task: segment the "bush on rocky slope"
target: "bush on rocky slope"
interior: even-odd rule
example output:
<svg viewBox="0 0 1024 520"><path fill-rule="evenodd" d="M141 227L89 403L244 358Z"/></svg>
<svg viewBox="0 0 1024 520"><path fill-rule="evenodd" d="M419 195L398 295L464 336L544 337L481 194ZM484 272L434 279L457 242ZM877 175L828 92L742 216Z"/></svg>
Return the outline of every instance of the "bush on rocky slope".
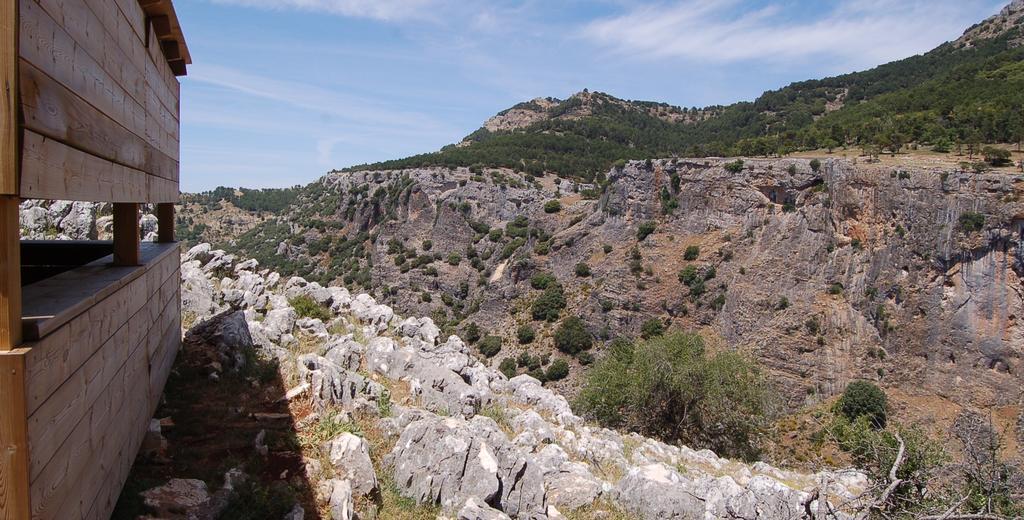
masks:
<svg viewBox="0 0 1024 520"><path fill-rule="evenodd" d="M766 426L772 410L768 383L756 365L737 353L727 352L707 355L702 337L694 334L677 333L633 344L622 341L614 342L609 353L592 367L577 402L580 411L605 425L634 429L663 439L708 447L733 455L751 458L758 452L757 439Z"/></svg>

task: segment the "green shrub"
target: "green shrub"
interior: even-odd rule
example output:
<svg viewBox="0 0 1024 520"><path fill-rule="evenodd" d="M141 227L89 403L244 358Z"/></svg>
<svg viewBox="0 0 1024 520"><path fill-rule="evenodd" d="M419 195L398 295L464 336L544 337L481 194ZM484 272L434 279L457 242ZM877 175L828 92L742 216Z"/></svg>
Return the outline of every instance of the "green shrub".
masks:
<svg viewBox="0 0 1024 520"><path fill-rule="evenodd" d="M576 357L579 363L584 366L592 364L594 362L594 358L592 354L588 351L584 351L577 354Z"/></svg>
<svg viewBox="0 0 1024 520"><path fill-rule="evenodd" d="M576 264L575 268L575 272L578 277L588 277L591 275L591 271L589 267L586 263L581 262L581 263Z"/></svg>
<svg viewBox="0 0 1024 520"><path fill-rule="evenodd" d="M551 273L541 272L533 275L530 280L531 287L538 290L543 290L557 283L556 279Z"/></svg>
<svg viewBox="0 0 1024 520"><path fill-rule="evenodd" d="M684 284L689 286L698 280L699 276L697 267L691 264L687 266L681 270L678 276L679 281Z"/></svg>
<svg viewBox="0 0 1024 520"><path fill-rule="evenodd" d="M490 358L498 354L502 348L502 341L500 337L491 335L489 335L480 340L478 347L479 350L485 357Z"/></svg>
<svg viewBox="0 0 1024 520"><path fill-rule="evenodd" d="M850 421L853 422L864 416L875 428L884 428L887 420L887 397L883 390L871 382L860 380L849 383L837 403L838 411Z"/></svg>
<svg viewBox="0 0 1024 520"><path fill-rule="evenodd" d="M820 170L821 164L820 160L816 159L812 159L810 162L810 166L812 170L812 171L817 172Z"/></svg>
<svg viewBox="0 0 1024 520"><path fill-rule="evenodd" d="M744 161L740 159L725 164L724 167L728 172L733 173L741 173L744 167Z"/></svg>
<svg viewBox="0 0 1024 520"><path fill-rule="evenodd" d="M431 250L433 245L432 240L427 239L429 240L424 240L422 241L422 245L421 247L423 251L429 251Z"/></svg>
<svg viewBox="0 0 1024 520"><path fill-rule="evenodd" d="M326 322L331 319L331 315L330 310L319 304L311 298L304 295L300 295L288 300L289 305L294 308L299 317L304 318L314 318Z"/></svg>
<svg viewBox="0 0 1024 520"><path fill-rule="evenodd" d="M533 327L527 324L525 324L518 327L517 332L517 338L520 344L528 344L532 343L535 339L536 333Z"/></svg>
<svg viewBox="0 0 1024 520"><path fill-rule="evenodd" d="M549 214L555 213L559 212L562 208L560 201L556 199L554 199L546 202L543 207L544 211Z"/></svg>
<svg viewBox="0 0 1024 520"><path fill-rule="evenodd" d="M696 260L699 256L700 250L699 246L691 245L686 248L684 252L684 260L688 261L692 261Z"/></svg>
<svg viewBox="0 0 1024 520"><path fill-rule="evenodd" d="M465 328L463 334L463 338L467 343L472 344L476 343L480 339L481 335L481 331L478 325L474 322L470 322Z"/></svg>
<svg viewBox="0 0 1024 520"><path fill-rule="evenodd" d="M516 376L517 372L517 365L515 359L509 357L505 357L502 361L499 366L499 371L503 373L506 377L510 379Z"/></svg>
<svg viewBox="0 0 1024 520"><path fill-rule="evenodd" d="M726 456L757 457L756 441L771 422L770 387L758 367L739 353L728 351L709 356L699 335L675 333L634 344L621 340L613 340L606 355L588 370L585 383L576 402L578 411L608 427L623 427L672 442L680 441L692 446L712 449Z"/></svg>
<svg viewBox="0 0 1024 520"><path fill-rule="evenodd" d="M1003 149L990 146L986 146L981 150L986 162L993 166L1001 166L1012 163L1011 158L1012 156L1010 151Z"/></svg>
<svg viewBox="0 0 1024 520"><path fill-rule="evenodd" d="M827 292L832 295L838 295L844 292L844 285L838 282L835 282L829 286Z"/></svg>
<svg viewBox="0 0 1024 520"><path fill-rule="evenodd" d="M552 363L547 369L545 373L546 379L549 381L557 381L563 379L569 375L569 364L563 359L558 359Z"/></svg>
<svg viewBox="0 0 1024 520"><path fill-rule="evenodd" d="M652 221L645 221L640 224L637 233L637 240L642 241L655 231L657 225Z"/></svg>
<svg viewBox="0 0 1024 520"><path fill-rule="evenodd" d="M542 383L546 381L546 375L544 370L538 367L538 368L531 369L527 371L527 375L536 379Z"/></svg>
<svg viewBox="0 0 1024 520"><path fill-rule="evenodd" d="M603 252L606 254L611 253L614 247L609 244L604 244L603 247Z"/></svg>
<svg viewBox="0 0 1024 520"><path fill-rule="evenodd" d="M462 256L457 253L453 252L448 255L448 263L453 266L458 266L462 260Z"/></svg>
<svg viewBox="0 0 1024 520"><path fill-rule="evenodd" d="M976 212L967 211L961 214L959 218L959 223L960 227L963 231L968 233L975 232L982 230L986 220L984 215Z"/></svg>
<svg viewBox="0 0 1024 520"><path fill-rule="evenodd" d="M641 330L641 337L645 339L651 339L651 338L664 335L665 330L664 323L661 319L655 318L651 318L643 323Z"/></svg>
<svg viewBox="0 0 1024 520"><path fill-rule="evenodd" d="M554 338L556 348L565 353L571 355L590 349L592 345L592 338L590 334L586 329L585 325L578 317L572 316L562 321L555 333Z"/></svg>
<svg viewBox="0 0 1024 520"><path fill-rule="evenodd" d="M859 468L864 468L873 482L889 483L889 474L899 451L899 436L904 440L904 457L895 475L904 482L893 490L888 504L902 503L911 508L922 504L924 497L920 492L933 486L925 486L932 481L938 468L948 459L940 445L930 439L925 432L918 428L904 428L898 425L884 429L876 428L866 415L852 422L845 415L838 415L826 429L841 449L852 455L854 464ZM911 514L908 518L919 516Z"/></svg>
<svg viewBox="0 0 1024 520"><path fill-rule="evenodd" d="M531 313L534 320L543 320L552 322L557 320L566 304L565 298L561 286L556 283L546 288L538 298L534 301L531 309Z"/></svg>

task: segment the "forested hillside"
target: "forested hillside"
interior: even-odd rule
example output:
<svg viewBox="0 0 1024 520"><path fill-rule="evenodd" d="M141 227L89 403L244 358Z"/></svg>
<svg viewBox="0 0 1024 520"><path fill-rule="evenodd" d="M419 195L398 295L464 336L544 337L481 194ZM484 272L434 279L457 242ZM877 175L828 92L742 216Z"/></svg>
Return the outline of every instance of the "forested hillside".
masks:
<svg viewBox="0 0 1024 520"><path fill-rule="evenodd" d="M502 166L533 174L545 171L592 181L618 160L676 156L784 155L792 151L855 146L873 153L898 150L910 143L934 147L939 152L958 147L973 147L982 142L1019 142L1024 140L1024 57L1020 12L1012 5L1001 14L971 29L959 40L945 44L925 54L882 65L871 70L793 84L762 95L754 101L724 106L685 109L651 102L624 101L602 93L581 92L564 101L545 99L543 103L526 102L511 108L532 116L528 125L494 132L485 126L468 136L463 143L448 146L437 152L355 167L350 170L446 166Z"/></svg>

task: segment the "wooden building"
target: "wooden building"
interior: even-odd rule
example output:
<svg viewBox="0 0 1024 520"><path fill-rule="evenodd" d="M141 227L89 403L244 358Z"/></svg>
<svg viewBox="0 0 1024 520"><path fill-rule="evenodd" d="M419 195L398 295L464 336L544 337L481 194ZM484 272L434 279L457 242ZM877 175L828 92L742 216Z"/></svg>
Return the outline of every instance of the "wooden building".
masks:
<svg viewBox="0 0 1024 520"><path fill-rule="evenodd" d="M179 81L190 59L171 0L0 0L0 242L0 519L52 519L109 518L156 407L180 343L179 248L174 241L174 205L179 195ZM113 202L114 240L105 242L41 242L19 240L19 201L26 199ZM159 223L158 242L140 242L139 204L156 204Z"/></svg>

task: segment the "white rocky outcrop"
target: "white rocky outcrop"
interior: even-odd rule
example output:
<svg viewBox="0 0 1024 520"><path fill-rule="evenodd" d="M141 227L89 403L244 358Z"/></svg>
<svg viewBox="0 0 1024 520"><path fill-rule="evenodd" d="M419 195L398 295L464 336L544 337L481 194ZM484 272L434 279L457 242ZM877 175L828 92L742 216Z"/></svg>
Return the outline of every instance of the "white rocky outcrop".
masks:
<svg viewBox="0 0 1024 520"><path fill-rule="evenodd" d="M367 441L345 432L323 445L335 477L322 483L321 494L335 518L355 518L357 498L372 493L378 486L378 471L388 471L401 494L416 501L439 504L447 515L468 519L530 518L536 520L562 518L561 513L605 501L639 518L739 518L786 519L808 514L815 519L856 499L869 486L864 474L852 470L806 474L778 469L764 463L748 464L724 459L707 450L695 450L590 425L573 413L568 401L526 374L510 379L477 360L462 340L455 335L442 340L440 330L429 318L402 318L364 293L353 297L347 290L292 278L279 285L276 275L203 244L184 253L182 273L189 290L183 292L183 311L207 319L218 309L237 308L218 317L218 325L203 324L191 332L232 344L251 343L285 363L293 363L304 390L319 408L331 407L375 417L379 428L397 440L389 454L378 453L385 467L375 469ZM333 313L330 323L299 317L287 300L305 295ZM400 405L389 402L388 381L407 385L410 400ZM298 339L315 346L301 355L290 350ZM841 510L828 518L845 518Z"/></svg>

